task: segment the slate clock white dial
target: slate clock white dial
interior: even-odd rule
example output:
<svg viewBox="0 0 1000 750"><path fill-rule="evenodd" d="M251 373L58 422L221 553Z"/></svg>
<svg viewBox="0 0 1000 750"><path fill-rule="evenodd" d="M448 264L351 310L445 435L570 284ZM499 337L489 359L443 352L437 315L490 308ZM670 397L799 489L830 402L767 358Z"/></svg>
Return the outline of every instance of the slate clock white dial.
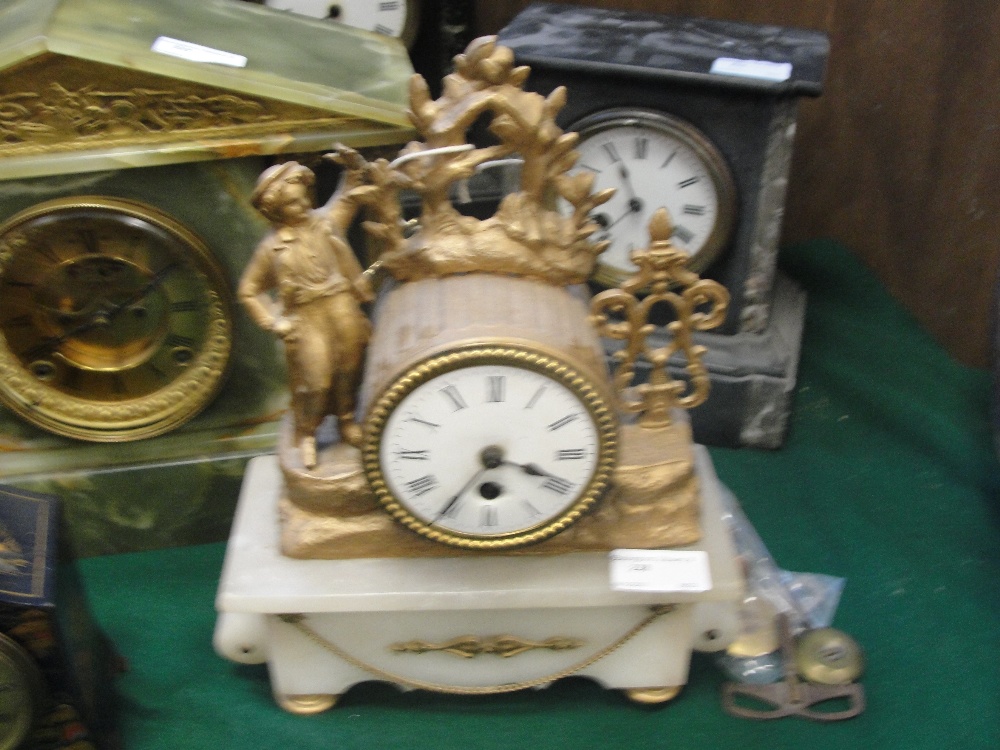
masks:
<svg viewBox="0 0 1000 750"><path fill-rule="evenodd" d="M723 248L730 235L735 215L735 188L726 163L712 144L692 126L677 118L650 111L618 108L604 111L584 118L570 127L581 135L578 150L581 156L573 172L589 171L595 175L594 191L616 188L614 197L598 208L592 217L602 228L594 237L611 243L599 258L595 279L609 285L616 285L637 270L629 258L632 251L648 245L648 224L654 211L666 206L675 227L672 241L690 255L689 267L700 272L709 266Z"/></svg>
<svg viewBox="0 0 1000 750"><path fill-rule="evenodd" d="M509 548L549 537L572 523L604 492L616 445L614 421L598 392L574 371L551 358L514 349L464 351L432 359L400 380L375 408L368 436L366 471L383 504L408 527L438 541L462 547Z"/></svg>

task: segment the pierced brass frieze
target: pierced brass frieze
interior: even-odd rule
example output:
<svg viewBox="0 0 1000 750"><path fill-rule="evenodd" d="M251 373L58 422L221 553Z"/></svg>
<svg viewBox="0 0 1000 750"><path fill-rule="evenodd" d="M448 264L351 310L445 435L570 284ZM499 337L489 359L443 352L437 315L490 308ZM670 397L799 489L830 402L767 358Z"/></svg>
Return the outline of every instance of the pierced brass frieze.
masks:
<svg viewBox="0 0 1000 750"><path fill-rule="evenodd" d="M639 414L638 424L644 428L659 429L671 425L671 411L676 408L691 409L705 401L711 384L703 360L706 348L694 342L693 333L717 327L724 321L730 295L719 282L700 277L685 267L688 255L672 243L673 225L666 208L659 208L649 223L650 246L632 253L631 261L639 270L616 289L605 290L592 299L592 321L602 336L623 341L625 345L613 355L617 365L614 378L623 411ZM654 306L667 305L672 309L674 319L667 323L667 343L662 346L650 346L650 336L656 329L653 319ZM675 353L683 356L688 380L673 378L668 369L669 360ZM635 385L636 366L641 358L651 365L648 382Z"/></svg>
<svg viewBox="0 0 1000 750"><path fill-rule="evenodd" d="M283 132L340 130L363 122L358 118L338 116L309 108L236 93L139 71L128 71L100 64L49 56L43 60L6 73L0 85L0 157L42 154L88 149L107 149L194 139L231 139L260 138Z"/></svg>
<svg viewBox="0 0 1000 750"><path fill-rule="evenodd" d="M391 644L390 649L394 652L420 654L434 652L445 652L465 658L471 658L488 654L508 658L535 650L546 650L557 651L577 649L584 645L584 640L563 636L556 636L540 641L531 640L509 635L487 636L482 637L469 635L457 637L441 643L432 643L427 641L415 640Z"/></svg>
<svg viewBox="0 0 1000 750"><path fill-rule="evenodd" d="M233 126L276 119L261 102L230 94L205 95L193 94L183 95L174 90L139 87L110 91L91 85L78 89L71 90L54 81L40 92L17 92L0 97L0 137L8 144L13 144L64 138L141 135Z"/></svg>

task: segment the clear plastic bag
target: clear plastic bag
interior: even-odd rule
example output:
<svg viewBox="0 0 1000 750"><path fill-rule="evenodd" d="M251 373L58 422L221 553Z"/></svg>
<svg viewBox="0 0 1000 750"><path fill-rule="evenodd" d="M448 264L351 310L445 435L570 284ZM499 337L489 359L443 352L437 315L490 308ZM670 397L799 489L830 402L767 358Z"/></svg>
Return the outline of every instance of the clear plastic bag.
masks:
<svg viewBox="0 0 1000 750"><path fill-rule="evenodd" d="M730 679L741 682L758 683L774 682L782 677L782 671L776 620L779 613L784 613L793 633L829 626L833 620L845 582L842 578L822 574L792 572L779 568L732 492L722 488L723 518L730 530L746 577L746 590L740 613L742 634L734 644L717 656L717 663Z"/></svg>

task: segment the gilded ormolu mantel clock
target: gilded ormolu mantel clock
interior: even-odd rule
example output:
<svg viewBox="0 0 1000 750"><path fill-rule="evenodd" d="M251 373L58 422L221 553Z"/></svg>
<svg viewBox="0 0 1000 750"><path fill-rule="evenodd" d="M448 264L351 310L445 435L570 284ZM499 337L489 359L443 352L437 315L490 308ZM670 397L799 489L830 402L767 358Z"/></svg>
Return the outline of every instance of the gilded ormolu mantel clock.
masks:
<svg viewBox="0 0 1000 750"><path fill-rule="evenodd" d="M405 117L406 80L413 71L402 45L383 37L240 3L136 0L61 0L57 2L6 2L0 10L0 352L0 472L8 482L64 496L70 543L83 555L219 539L225 535L246 456L274 449L279 417L287 402L283 370L271 344L234 303L235 282L266 226L248 202L257 174L273 160L327 149L338 141L361 147L403 142L412 131Z"/></svg>
<svg viewBox="0 0 1000 750"><path fill-rule="evenodd" d="M673 241L689 254L689 267L725 285L732 297L726 320L718 329L698 335L710 349L705 361L713 382L713 399L691 413L696 440L711 445L777 447L784 439L796 376L806 297L799 287L776 271L777 257L799 98L820 95L829 43L825 34L815 31L714 20L541 3L528 7L498 34L500 42L514 50L516 62L532 66L531 89L544 94L565 85L570 93L558 120L561 127L579 133L581 158L576 168L595 174L595 188L615 187L617 196L592 214L609 246L597 262L594 284L615 283L635 271L628 254L641 245L648 220L656 209L665 205L674 220ZM683 362L677 361L673 371L682 374Z"/></svg>
<svg viewBox="0 0 1000 750"><path fill-rule="evenodd" d="M736 633L735 608L741 585L708 454L693 445L684 409L704 402L710 386L693 333L720 325L729 299L723 287L686 269L667 210L656 211L633 258L638 272L589 301L581 289L605 243L591 239L600 228L590 217L613 193L593 190L593 176L572 172L577 137L555 125L566 91L544 96L522 89L529 71L491 37L471 42L435 100L419 75L411 82L410 113L422 140L409 143L396 159L368 161L343 146L330 156L347 167L343 181L327 206L310 211L301 186L311 179L300 164L263 173L256 203L275 225L248 267L239 291L258 323L283 338L294 392L277 457L255 459L247 472L217 597L216 649L237 662L268 663L275 698L289 711L309 713L329 708L350 685L371 678L444 693L489 694L539 686L572 674L588 676L641 702L666 702L684 685L691 649L721 649ZM462 216L450 201L451 187L484 164L516 155L524 160L519 185L487 219ZM342 256L347 218L366 209L365 227L381 250L377 264L364 273ZM682 582L623 583L610 560L626 559L627 576L646 568L635 554L655 567L693 564L705 577ZM388 275L375 304L370 341L358 313L373 276ZM670 336L661 346L647 340L655 306L673 310ZM477 149L466 141L470 126L487 119L497 144ZM356 404L339 389L353 378L360 348L368 349ZM401 192L416 192L421 210L416 227L402 220ZM601 336L622 342L613 376L608 372ZM690 363L686 382L670 375L666 363L680 351ZM642 362L652 370L647 383L632 383ZM551 203L555 194L573 208L563 212Z"/></svg>

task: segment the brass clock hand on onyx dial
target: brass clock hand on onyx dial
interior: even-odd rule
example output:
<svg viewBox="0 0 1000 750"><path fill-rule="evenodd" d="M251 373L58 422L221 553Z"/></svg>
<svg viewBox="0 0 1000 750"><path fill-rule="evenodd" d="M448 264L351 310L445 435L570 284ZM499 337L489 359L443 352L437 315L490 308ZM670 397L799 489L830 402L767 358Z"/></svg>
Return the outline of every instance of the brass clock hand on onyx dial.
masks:
<svg viewBox="0 0 1000 750"><path fill-rule="evenodd" d="M0 227L0 385L0 402L39 427L67 437L102 442L137 440L170 431L200 412L220 389L231 349L232 317L229 284L225 271L201 239L160 210L134 201L98 196L76 196L41 203L17 214Z"/></svg>
<svg viewBox="0 0 1000 750"><path fill-rule="evenodd" d="M138 303L163 284L167 277L178 267L178 263L172 262L159 271L141 288L124 300L105 308L98 303L96 311L88 313L89 317L86 321L75 326L56 336L50 337L40 342L34 347L24 353L27 358L36 359L51 353L64 343L82 334L103 326L108 326L121 311Z"/></svg>

